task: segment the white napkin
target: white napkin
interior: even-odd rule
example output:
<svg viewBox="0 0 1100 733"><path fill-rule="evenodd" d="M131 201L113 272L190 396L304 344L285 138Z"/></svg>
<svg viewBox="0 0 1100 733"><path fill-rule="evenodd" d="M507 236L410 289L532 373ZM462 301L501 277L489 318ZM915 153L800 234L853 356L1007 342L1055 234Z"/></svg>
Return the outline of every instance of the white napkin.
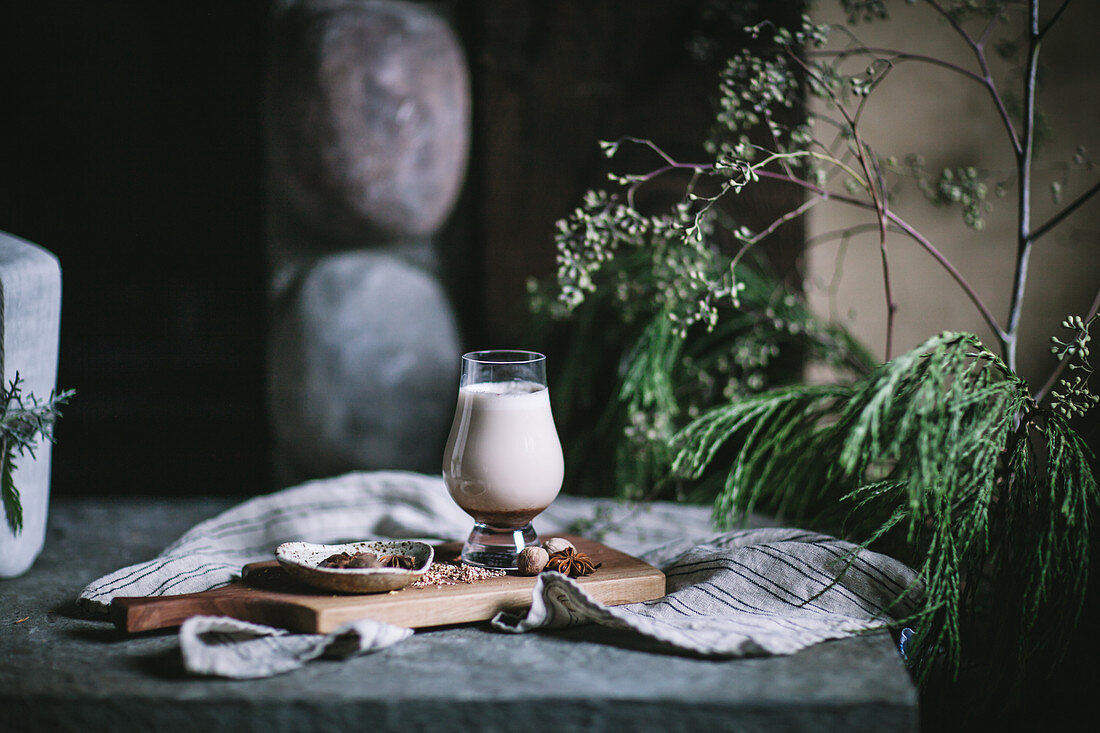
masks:
<svg viewBox="0 0 1100 733"><path fill-rule="evenodd" d="M369 620L352 621L325 635L291 633L285 630L225 617L195 616L184 621L179 634L180 646L185 668L192 673L240 679L266 677L297 669L312 659L321 658L340 659L384 648L412 636L413 630Z"/></svg>
<svg viewBox="0 0 1100 733"><path fill-rule="evenodd" d="M565 531L573 521L600 517L596 524L612 527L601 540L663 569L668 579L668 595L659 600L608 608L588 597L575 581L553 572L538 577L529 612L521 618L500 614L491 623L496 629L515 633L585 623L601 624L661 642L670 649L711 656L787 654L823 640L839 638L882 626L908 614L915 591L915 572L886 556L865 551L852 556L852 544L803 530L770 527L715 534L709 530L706 508L665 503L633 506L613 501L560 497L535 523L542 534ZM191 529L153 560L128 566L88 584L77 601L91 613L104 613L115 596L153 596L195 592L222 586L238 578L243 564L270 559L278 543L294 540L324 543L385 537L463 539L472 521L452 503L440 478L405 472L363 472L312 482L247 501ZM406 639L412 631L373 621L354 622L329 635L296 634L222 617L196 617L186 622L179 633L185 668L195 673L240 678L265 676L288 671L320 656L345 656L377 650Z"/></svg>

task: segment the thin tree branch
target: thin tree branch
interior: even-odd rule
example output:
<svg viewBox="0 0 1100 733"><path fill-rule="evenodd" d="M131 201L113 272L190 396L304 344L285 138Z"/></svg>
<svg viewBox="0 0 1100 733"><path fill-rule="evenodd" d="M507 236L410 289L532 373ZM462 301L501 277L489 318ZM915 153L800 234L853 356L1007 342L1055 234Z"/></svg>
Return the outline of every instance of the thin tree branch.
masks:
<svg viewBox="0 0 1100 733"><path fill-rule="evenodd" d="M623 136L616 140L614 144L618 145L624 142L630 142L650 148L652 150L667 163L669 167L678 168L691 167L695 167L693 164L681 163L677 161L670 156L657 145L650 140L631 136Z"/></svg>
<svg viewBox="0 0 1100 733"><path fill-rule="evenodd" d="M1047 233L1061 222L1093 196L1100 192L1100 180L1098 182L1046 222L1031 233L1029 237L1033 242Z"/></svg>
<svg viewBox="0 0 1100 733"><path fill-rule="evenodd" d="M773 142L775 151L783 151L786 149L781 145L777 133L777 128L770 110L764 110L766 125ZM787 158L783 158L780 162L785 172L790 175L795 176L794 172Z"/></svg>
<svg viewBox="0 0 1100 733"><path fill-rule="evenodd" d="M925 0L931 7L947 21L973 52L981 70L981 78L992 99L1017 155L1021 154L1023 147L1003 100L997 89L981 43L977 42L958 22L953 16L949 13L935 0Z"/></svg>
<svg viewBox="0 0 1100 733"><path fill-rule="evenodd" d="M983 76L951 62L935 57L922 54L912 53L889 48L860 46L862 47L837 50L829 50L803 51L804 55L809 58L834 58L841 60L852 56L869 55L890 56L885 60L892 64L896 61L914 61L928 64L946 69L984 85L987 81Z"/></svg>
<svg viewBox="0 0 1100 733"><path fill-rule="evenodd" d="M802 68L806 74L816 79L821 88L827 91L835 107L845 120L853 142L855 154L863 170L865 177L864 186L870 196L879 221L880 233L880 256L882 264L887 317L886 328L885 361L889 361L892 352L893 334L897 308L897 304L893 297L886 247L887 221L887 206L882 185L881 175L873 174L869 157L874 158L870 148L861 137L856 120L828 85L820 77L809 63L788 49L788 53L792 60ZM862 113L863 105L862 100L856 115ZM874 173L879 173L876 161Z"/></svg>
<svg viewBox="0 0 1100 733"><path fill-rule="evenodd" d="M957 269L937 248L914 228L899 217L889 211L888 216L892 222L927 251L956 282L975 306L1003 349L1005 339L1005 332L999 324L996 318L964 276Z"/></svg>
<svg viewBox="0 0 1100 733"><path fill-rule="evenodd" d="M838 239L849 238L858 234L879 230L879 226L877 222L872 224L861 224L834 230L826 232L807 238L805 242L807 247L811 247L821 243ZM896 232L901 232L900 229L893 228L890 230Z"/></svg>
<svg viewBox="0 0 1100 733"><path fill-rule="evenodd" d="M1031 174L1034 140L1035 95L1040 44L1038 21L1038 0L1029 0L1029 25L1027 65L1024 80L1024 105L1022 125L1023 137L1017 160L1019 183L1018 205L1017 254L1009 312L1005 330L1006 337L1004 358L1009 368L1015 372L1018 341L1017 335L1033 242L1030 233Z"/></svg>
<svg viewBox="0 0 1100 733"><path fill-rule="evenodd" d="M881 238L885 220L887 225L891 224L918 244L939 264L960 287L978 311L1004 350L1006 333L984 302L969 282L947 258L928 240L909 224L889 210L882 209L882 214L874 225L865 225L865 230L877 229ZM815 184L788 174L762 170L754 167L754 172L757 176L793 184L817 195L821 201L829 199L861 208L873 210L879 215L880 209L876 204L847 195L831 192ZM665 155L661 156L672 163L644 177L646 181L662 172L678 169L692 169L696 174L714 172L713 165L678 163ZM817 200L811 200L774 222L769 228L777 227L789 219L804 213ZM742 251L737 256L744 256Z"/></svg>
<svg viewBox="0 0 1100 733"><path fill-rule="evenodd" d="M955 17L944 9L937 0L925 0L934 10L946 20L963 40L972 48L979 48L978 44L966 30L960 25Z"/></svg>
<svg viewBox="0 0 1100 733"><path fill-rule="evenodd" d="M822 200L821 198L810 198L798 207L782 215L775 220L767 227L755 235L749 240L749 244L755 244L762 239L774 232L779 226L804 214L811 208Z"/></svg>
<svg viewBox="0 0 1100 733"><path fill-rule="evenodd" d="M887 219L926 251L955 281L967 296L999 342L1003 345L1004 333L996 318L969 282L947 258L928 240L909 224L892 212L887 211ZM872 203L847 195L830 192L811 182L769 171L757 171L758 176L796 185L817 194L826 200L833 200L860 208L874 210Z"/></svg>
<svg viewBox="0 0 1100 733"><path fill-rule="evenodd" d="M771 234L783 224L801 216L820 201L820 197L808 199L795 209L787 212L775 220L767 227L745 241L732 259L730 265L731 271L735 268L748 250L761 240Z"/></svg>
<svg viewBox="0 0 1100 733"><path fill-rule="evenodd" d="M1037 33L1040 41L1058 20L1070 3L1070 0L1063 0L1063 2L1043 28Z"/></svg>

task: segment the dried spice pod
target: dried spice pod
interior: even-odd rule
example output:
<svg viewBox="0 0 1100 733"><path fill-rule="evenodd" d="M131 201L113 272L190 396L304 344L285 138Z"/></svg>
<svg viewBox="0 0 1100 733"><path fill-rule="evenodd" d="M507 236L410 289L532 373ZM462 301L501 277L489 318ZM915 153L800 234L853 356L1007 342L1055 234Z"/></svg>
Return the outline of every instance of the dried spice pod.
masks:
<svg viewBox="0 0 1100 733"><path fill-rule="evenodd" d="M417 559L410 555L385 555L378 559L378 565L382 567L391 567L413 570L417 565Z"/></svg>
<svg viewBox="0 0 1100 733"><path fill-rule="evenodd" d="M341 568L346 567L353 557L348 552L343 552L331 555L320 562L318 567L335 568Z"/></svg>
<svg viewBox="0 0 1100 733"><path fill-rule="evenodd" d="M603 563L595 563L587 554L579 552L572 546L550 556L544 571L556 571L574 578L592 574Z"/></svg>
<svg viewBox="0 0 1100 733"><path fill-rule="evenodd" d="M345 552L330 555L317 566L325 568L370 568L379 567L377 556L369 552L359 552L352 554Z"/></svg>

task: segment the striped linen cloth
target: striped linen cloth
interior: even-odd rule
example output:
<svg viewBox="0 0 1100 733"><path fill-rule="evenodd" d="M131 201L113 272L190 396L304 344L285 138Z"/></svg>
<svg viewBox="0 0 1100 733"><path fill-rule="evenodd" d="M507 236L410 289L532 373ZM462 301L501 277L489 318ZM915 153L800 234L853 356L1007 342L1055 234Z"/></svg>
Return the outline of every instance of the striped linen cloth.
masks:
<svg viewBox="0 0 1100 733"><path fill-rule="evenodd" d="M660 599L610 608L590 599L576 582L555 572L539 575L529 611L522 618L500 613L491 623L499 630L517 632L593 623L642 635L677 650L705 656L726 657L789 654L816 643L881 627L912 612L915 573L904 565L881 554L864 551L852 557L853 544L796 529L768 528L741 530L719 535L663 563L660 550L642 554L642 559L655 562L666 574L666 595Z"/></svg>
<svg viewBox="0 0 1100 733"><path fill-rule="evenodd" d="M909 612L916 585L914 572L894 559L865 550L853 556L854 545L826 536L795 529L768 527L714 534L706 508L663 503L632 506L613 501L561 497L535 521L543 534L566 531L575 522L600 518L603 541L663 569L668 581L666 597L652 601L608 608L590 598L575 581L556 573L543 573L536 581L530 610L521 618L500 613L491 623L495 629L513 633L591 623L627 632L689 654L727 657L791 653L813 644L888 625ZM153 560L129 566L89 583L77 601L90 614L104 614L115 596L154 596L202 591L232 582L246 563L270 559L275 547L283 541L335 542L377 538L463 539L472 521L452 503L440 478L405 472L363 472L312 482L247 501L191 529ZM299 634L223 617L190 618L179 630L184 666L193 673L238 678L261 677L289 671L319 657L338 658L382 649L408 637L412 631L369 620L353 622L328 635Z"/></svg>

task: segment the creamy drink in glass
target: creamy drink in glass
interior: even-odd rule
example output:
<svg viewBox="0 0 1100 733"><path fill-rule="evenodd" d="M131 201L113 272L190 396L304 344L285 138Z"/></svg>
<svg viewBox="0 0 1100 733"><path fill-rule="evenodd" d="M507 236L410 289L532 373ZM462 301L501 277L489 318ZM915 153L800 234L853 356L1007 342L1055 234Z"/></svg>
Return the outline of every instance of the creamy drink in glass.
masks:
<svg viewBox="0 0 1100 733"><path fill-rule="evenodd" d="M535 351L474 351L462 357L462 373L455 416L444 454L443 475L450 494L459 507L474 518L476 524L462 551L463 561L485 567L515 569L518 553L525 547L539 544L530 521L552 502L561 488L564 466L561 445L553 422L545 372L545 357Z"/></svg>

